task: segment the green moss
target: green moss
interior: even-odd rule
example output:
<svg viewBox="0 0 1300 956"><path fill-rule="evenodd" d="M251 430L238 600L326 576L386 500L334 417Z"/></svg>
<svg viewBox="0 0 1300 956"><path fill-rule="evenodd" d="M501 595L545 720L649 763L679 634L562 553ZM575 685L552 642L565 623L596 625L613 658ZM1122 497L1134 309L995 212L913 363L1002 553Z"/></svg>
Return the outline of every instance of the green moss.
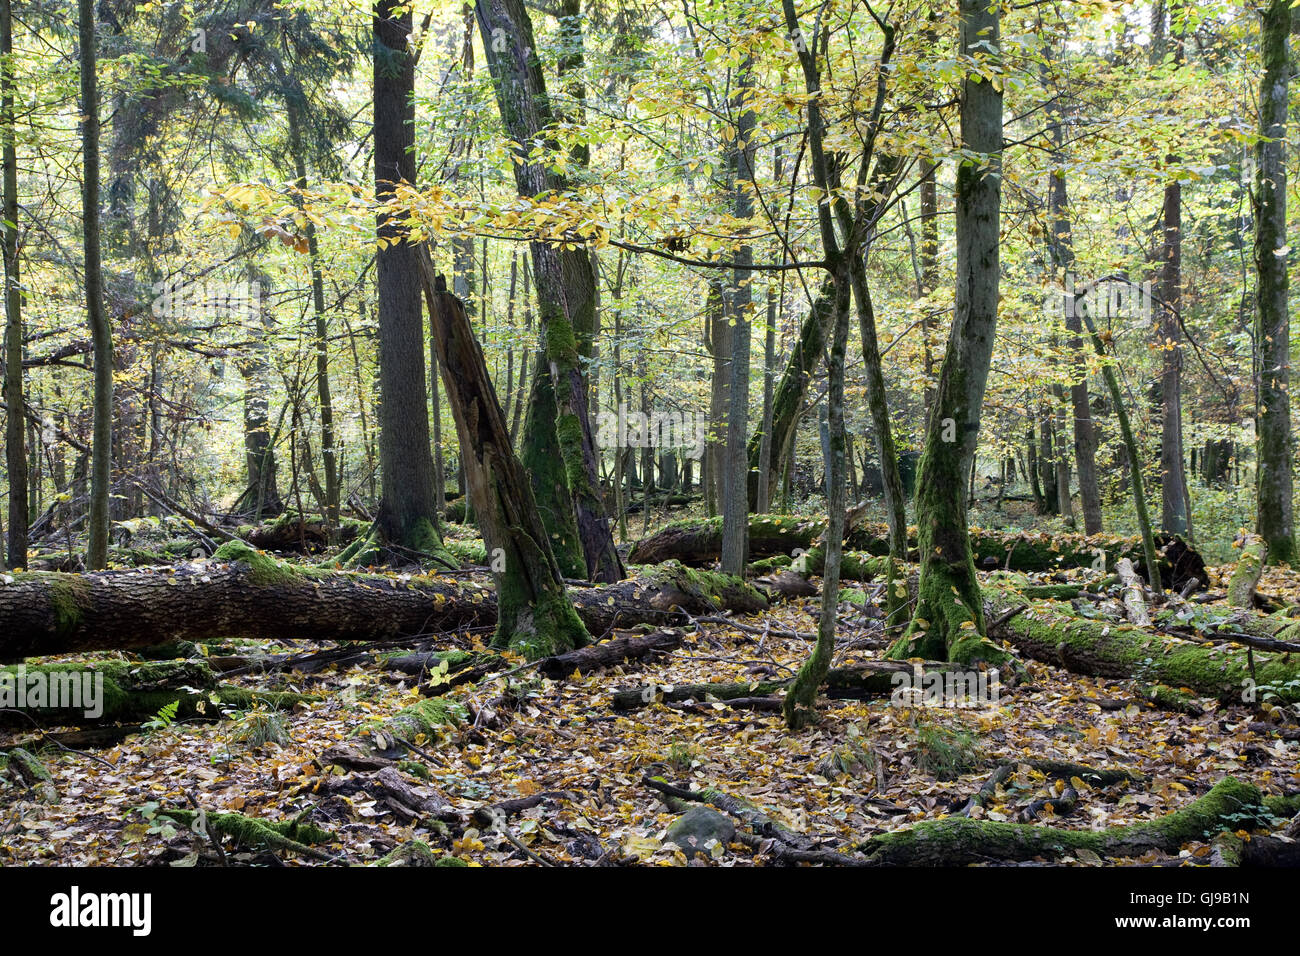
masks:
<svg viewBox="0 0 1300 956"><path fill-rule="evenodd" d="M483 566L488 564L488 557L485 545L481 539L463 540L448 539L444 541L444 548L460 566Z"/></svg>
<svg viewBox="0 0 1300 956"><path fill-rule="evenodd" d="M387 719L367 723L357 730L358 735L379 735L389 738L400 738L409 742L421 735L431 739L435 739L468 720L468 712L461 703L442 697L432 697L422 699L400 710Z"/></svg>
<svg viewBox="0 0 1300 956"><path fill-rule="evenodd" d="M53 781L53 776L46 766L29 751L21 747L14 747L7 752L8 762L12 763L25 779L49 783Z"/></svg>
<svg viewBox="0 0 1300 956"><path fill-rule="evenodd" d="M1198 696L1212 697L1224 703L1241 702L1248 687L1269 686L1282 701L1294 702L1300 699L1300 662L1285 655L1255 653L1253 674L1245 651L1226 644L1210 645L1171 640L1128 625L1084 620L1059 614L1042 605L1011 618L1002 627L1012 642L1037 658L1074 667L1102 676L1137 679L1148 683L1188 689Z"/></svg>
<svg viewBox="0 0 1300 956"><path fill-rule="evenodd" d="M213 555L213 560L222 562L241 563L249 567L249 581L257 586L268 587L287 585L299 579L300 575L293 567L251 547L242 541L232 541L222 544Z"/></svg>
<svg viewBox="0 0 1300 956"><path fill-rule="evenodd" d="M957 866L992 860L1006 862L1058 857L1084 849L1099 856L1134 856L1154 849L1174 853L1186 843L1210 838L1221 830L1266 825L1270 820L1269 808L1256 788L1227 776L1206 794L1183 809L1157 819L1102 831L1065 829L1043 826L951 817L876 836L860 846L870 862L880 865L938 865Z"/></svg>
<svg viewBox="0 0 1300 956"><path fill-rule="evenodd" d="M416 839L400 845L373 865L380 867L396 866L427 867L442 865L430 846L426 842Z"/></svg>
<svg viewBox="0 0 1300 956"><path fill-rule="evenodd" d="M258 704L265 705L277 710L290 710L297 704L319 702L322 698L318 695L304 693L245 688L226 684L218 686L215 695L221 704L240 709L247 709Z"/></svg>
<svg viewBox="0 0 1300 956"><path fill-rule="evenodd" d="M514 612L500 615L493 646L514 648L529 660L537 660L590 644L590 636L566 594L562 591L538 596L529 603L522 603L519 597L511 598L508 593L501 595L500 607L505 608L508 601L513 601ZM509 588L507 582L503 579L502 588Z"/></svg>
<svg viewBox="0 0 1300 956"><path fill-rule="evenodd" d="M45 674L48 687L58 683L68 688L74 681L79 692L86 689L85 676L90 675L90 694L98 683L101 688L102 714L92 719L100 721L138 720L153 716L163 706L177 700L183 702L177 717L194 716L198 702L206 699L206 692L216 686L216 679L206 662L201 660L134 663L125 661L101 661L86 665L56 664L23 666L25 675ZM66 719L71 711L81 722L88 703L81 693L80 706L70 709L28 706L23 712L33 716ZM63 700L77 700L65 688ZM17 666L0 669L11 674L17 674Z"/></svg>
<svg viewBox="0 0 1300 956"><path fill-rule="evenodd" d="M90 602L90 585L78 575L64 574L60 573L43 577L48 585L50 608L55 624L56 632L60 638L71 638L80 627L83 615Z"/></svg>
<svg viewBox="0 0 1300 956"><path fill-rule="evenodd" d="M556 421L556 437L563 457L566 483L570 489L585 487L586 482L586 473L583 455L583 434L581 422L575 414L561 414Z"/></svg>
<svg viewBox="0 0 1300 956"><path fill-rule="evenodd" d="M687 567L677 560L638 568L638 580L648 586L674 590L689 598L708 606L718 608L724 605L732 607L747 606L756 610L765 610L768 605L767 599L762 593L739 577L719 572Z"/></svg>
<svg viewBox="0 0 1300 956"><path fill-rule="evenodd" d="M331 842L335 839L329 832L305 820L305 813L289 821L267 821L235 813L208 813L206 817L206 829L219 836L229 838L238 846L250 849L265 849L271 851L288 851L320 856L309 849L313 845ZM193 810L163 808L158 813L192 828L197 814Z"/></svg>
<svg viewBox="0 0 1300 956"><path fill-rule="evenodd" d="M421 517L408 530L402 542L403 546L446 567L453 568L458 565L453 556L445 550L442 540L437 530L429 519Z"/></svg>

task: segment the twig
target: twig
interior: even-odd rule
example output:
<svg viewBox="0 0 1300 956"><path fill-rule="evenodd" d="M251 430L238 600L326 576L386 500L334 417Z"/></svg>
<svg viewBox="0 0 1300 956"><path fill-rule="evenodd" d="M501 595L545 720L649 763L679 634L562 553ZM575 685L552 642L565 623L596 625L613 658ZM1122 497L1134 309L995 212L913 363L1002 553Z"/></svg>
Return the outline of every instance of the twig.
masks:
<svg viewBox="0 0 1300 956"><path fill-rule="evenodd" d="M192 792L187 790L184 794L196 811L197 819L202 820L206 837L215 849L221 866L228 866L228 862L218 834L214 833L207 814L200 805Z"/></svg>

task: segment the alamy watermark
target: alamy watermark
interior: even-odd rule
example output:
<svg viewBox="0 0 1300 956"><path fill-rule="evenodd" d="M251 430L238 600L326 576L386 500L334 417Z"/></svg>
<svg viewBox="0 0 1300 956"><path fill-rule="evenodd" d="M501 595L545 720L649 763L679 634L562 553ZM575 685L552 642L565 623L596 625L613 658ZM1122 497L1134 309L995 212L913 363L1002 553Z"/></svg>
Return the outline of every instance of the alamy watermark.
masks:
<svg viewBox="0 0 1300 956"><path fill-rule="evenodd" d="M220 319L254 319L259 315L262 305L262 290L260 282L225 282L202 280L190 282L159 282L152 285L154 296L150 309L157 318L184 319L196 324L204 324Z"/></svg>
<svg viewBox="0 0 1300 956"><path fill-rule="evenodd" d="M23 710L29 709L82 711L84 718L96 719L102 716L104 703L104 673L87 669L65 670L44 669L28 672L26 665L20 664L12 670L0 671L0 709Z"/></svg>
<svg viewBox="0 0 1300 956"><path fill-rule="evenodd" d="M597 417L596 445L602 448L631 448L684 449L687 457L697 460L702 457L707 440L708 420L704 414L687 411L654 411L648 414L640 411L630 411L621 403L617 410L600 411Z"/></svg>
<svg viewBox="0 0 1300 956"><path fill-rule="evenodd" d="M1046 315L1073 318L1081 306L1087 310L1087 315L1095 320L1128 320L1148 325L1152 319L1154 297L1152 282L1148 280L1138 283L1119 277L1111 277L1080 283L1074 273L1067 271L1062 286L1048 292L1044 305Z"/></svg>
<svg viewBox="0 0 1300 956"><path fill-rule="evenodd" d="M1002 693L998 670L926 670L915 664L910 671L898 671L891 675L892 690L890 704L894 707L927 707L970 708L997 704Z"/></svg>

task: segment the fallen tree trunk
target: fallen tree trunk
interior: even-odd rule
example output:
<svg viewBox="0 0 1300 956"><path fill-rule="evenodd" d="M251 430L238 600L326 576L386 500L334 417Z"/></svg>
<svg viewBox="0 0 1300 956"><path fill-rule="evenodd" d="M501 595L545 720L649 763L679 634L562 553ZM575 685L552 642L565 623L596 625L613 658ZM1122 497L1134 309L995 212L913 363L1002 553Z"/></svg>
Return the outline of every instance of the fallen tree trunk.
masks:
<svg viewBox="0 0 1300 956"><path fill-rule="evenodd" d="M1128 857L1154 850L1175 854L1185 843L1206 840L1219 831L1243 829L1252 818L1258 826L1266 826L1272 817L1300 803L1300 798L1264 798L1255 786L1226 777L1190 805L1160 818L1106 830L1070 830L1062 828L951 817L937 821L919 823L907 829L881 834L859 846L867 865L958 866L991 861L1026 861L1041 857L1051 859L1086 850L1100 857Z"/></svg>
<svg viewBox="0 0 1300 956"><path fill-rule="evenodd" d="M683 638L682 632L674 629L661 629L645 635L623 635L609 640L541 660L538 670L544 676L556 679L569 676L575 672L588 673L595 670L614 666L629 660L637 660L658 653L667 653L681 646Z"/></svg>
<svg viewBox="0 0 1300 956"><path fill-rule="evenodd" d="M57 664L0 668L0 726L28 726L32 720L45 725L61 724L78 726L90 723L149 720L173 702L177 705L171 720L184 720L200 716L220 717L220 706L246 708L258 699L273 708L291 707L298 702L317 700L313 695L249 689L221 683L204 660L158 662L97 661L92 664Z"/></svg>
<svg viewBox="0 0 1300 956"><path fill-rule="evenodd" d="M1268 685L1284 700L1300 701L1300 660L1286 654L1250 654L1241 647L1180 640L1169 635L1110 621L1081 619L1048 604L1040 604L990 626L991 636L1009 641L1022 655L1083 674L1115 678L1132 678L1152 684L1188 689L1202 697L1212 697L1224 703L1250 702L1255 688ZM1016 595L991 594L995 617L1020 603ZM1263 629L1272 619L1262 619L1257 626ZM1279 630L1286 623L1278 620Z"/></svg>
<svg viewBox="0 0 1300 956"><path fill-rule="evenodd" d="M1114 570L1119 560L1128 557L1140 571L1144 551L1139 538L995 531L974 528L969 532L976 565L985 570L1000 568L1024 572L1098 566L1103 558L1106 570ZM721 548L721 518L676 521L636 543L628 559L635 564L651 564L674 559L695 567L719 560ZM772 515L755 515L750 517L750 558L757 559L812 551L820 542L827 526L824 518ZM1202 584L1209 579L1197 554L1176 538L1164 540L1162 573L1177 582L1185 582L1199 570ZM851 517L845 532L845 547L877 557L889 554L888 528L883 524L855 521ZM909 533L909 560L917 560L915 531Z"/></svg>
<svg viewBox="0 0 1300 956"><path fill-rule="evenodd" d="M383 576L294 567L234 542L220 549L213 562L198 562L165 569L141 569L77 575L26 573L0 578L0 621L0 660L85 651L139 648L175 640L203 641L224 638L338 641L381 641L496 624L496 597L491 588L437 576ZM735 578L671 564L645 570L640 577L608 586L569 589L569 597L590 633L599 638L615 628L647 623L662 627L687 623L686 614L712 613L723 608L747 614L768 609L767 599L756 589Z"/></svg>
<svg viewBox="0 0 1300 956"><path fill-rule="evenodd" d="M830 699L865 699L912 691L922 695L931 690L925 678L932 675L938 679L940 693L948 672L966 674L955 665L942 662L927 662L917 665L910 662L881 661L830 669L819 693ZM676 703L714 700L723 702L767 696L784 692L792 682L792 678L787 680L673 685L649 685L615 690L612 701L613 708L618 711L636 710L654 703Z"/></svg>
<svg viewBox="0 0 1300 956"><path fill-rule="evenodd" d="M326 548L332 544L347 545L368 531L369 523L350 518L343 518L334 523L318 513L302 515L292 512L286 512L274 521L258 526L239 529L239 537L256 548L271 551L291 551L303 553Z"/></svg>

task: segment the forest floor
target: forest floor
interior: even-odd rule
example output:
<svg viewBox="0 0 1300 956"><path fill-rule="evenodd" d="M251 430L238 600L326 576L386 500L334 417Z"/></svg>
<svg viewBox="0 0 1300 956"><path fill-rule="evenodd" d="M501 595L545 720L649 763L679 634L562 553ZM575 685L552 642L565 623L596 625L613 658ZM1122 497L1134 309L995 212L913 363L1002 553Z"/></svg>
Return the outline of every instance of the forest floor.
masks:
<svg viewBox="0 0 1300 956"><path fill-rule="evenodd" d="M662 704L617 714L610 704L614 689L651 684L742 682L792 675L810 651L804 638L752 634L724 624L701 624L671 655L590 675L545 680L528 669L451 690L479 719L436 740L421 740L397 767L414 791L462 811L533 797L501 830L405 820L365 791L324 793L323 774L344 772L319 758L367 725L421 698L415 679L369 667L325 670L308 678L242 676L236 684L320 693L319 703L301 704L269 720L255 710L214 723L172 723L134 735L94 754L44 749L59 800L40 803L14 784L0 785L0 864L207 865L217 860L206 839L153 815L158 806L237 812L261 819L288 820L303 812L337 839L320 848L338 863L369 864L414 838L472 865L623 864L740 866L771 863L761 848L733 843L691 860L663 837L675 815L643 781L650 774L699 790L713 788L746 799L787 827L844 849L869 836L957 812L1001 763L1046 757L1146 775L1147 781L1094 789L1075 779L1081 798L1073 812L1058 819L1048 811L1038 821L1068 828L1096 829L1158 817L1184 806L1228 774L1255 784L1268 794L1300 790L1300 744L1260 730L1257 710L1205 701L1201 717L1158 710L1141 698L1133 681L1088 678L1030 661L1027 680L976 708L893 706L889 697L863 701L819 700L820 724L801 733L788 732L779 713L737 710L716 702ZM1060 790L1024 764L972 816L1011 821L1030 803ZM847 604L835 665L880 659L884 640L870 612ZM768 613L735 619L758 630L815 631L818 598L784 602ZM1211 847L1192 842L1176 858L1160 854L1110 861L1085 852L1061 860L1082 865L1203 862ZM228 862L315 864L325 859L257 850L228 852ZM1262 591L1300 593L1300 575L1269 570ZM0 731L0 747L18 739L41 740L29 730ZM265 650L302 653L315 649L302 644Z"/></svg>

